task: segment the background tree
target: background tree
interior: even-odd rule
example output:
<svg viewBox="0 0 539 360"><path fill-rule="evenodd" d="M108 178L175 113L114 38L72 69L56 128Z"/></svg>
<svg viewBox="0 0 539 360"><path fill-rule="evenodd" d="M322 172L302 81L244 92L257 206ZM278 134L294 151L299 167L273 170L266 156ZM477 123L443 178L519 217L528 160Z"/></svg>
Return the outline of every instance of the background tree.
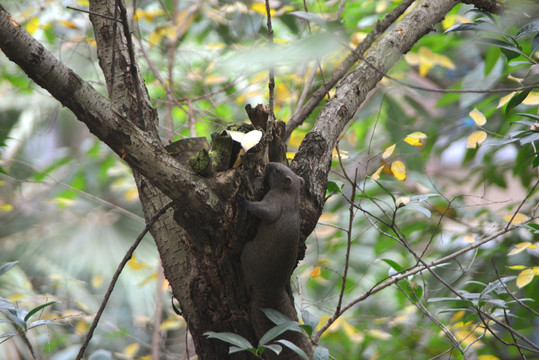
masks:
<svg viewBox="0 0 539 360"><path fill-rule="evenodd" d="M447 350L460 358L476 354L475 344L489 341L487 333L516 344L509 352L538 351L525 333L533 331L533 325L508 326L508 303L515 301L521 311L530 311L503 284L516 279L494 274L501 265L488 265L492 270L483 283L466 282L469 273L463 264L458 269L466 277L451 278L460 260L446 270L447 262L503 237L521 222L514 239L504 245L509 248L517 239L536 236L537 117L528 122L510 117L512 109L527 99L534 84L535 42L521 40L511 26L530 36L538 32L533 24L525 29L525 21L501 24L501 31L494 18L482 13L483 21L453 30L479 30L500 36L478 40L492 47L484 54L477 52L463 56L465 65L458 68L446 57L436 55L436 43L453 35L426 36L445 16L447 21L462 20L466 8L446 16L457 3L448 1L400 2L393 9L385 0L366 5L318 5L315 13L296 2L274 8L274 36L286 35L291 43L278 49L253 47L265 34L264 7L199 3L180 6L172 1L159 8L150 3L134 11L136 22L131 26L130 12L122 2L90 2L89 17L94 31L83 32L85 14L72 9L71 20L60 19L56 24L69 34L85 34L90 48L94 38L105 87L97 83L95 88L61 62L29 35L40 27L38 17L18 20L26 26L27 32L2 8L0 48L14 62L39 85L47 90L132 168L146 223L172 199L174 206L157 220L151 229L164 268L164 272L189 328L199 358L223 358L230 344L203 336L207 331L239 333L252 343L256 342L247 316L248 295L244 286L238 259L243 244L253 233L252 219L241 216L236 205L236 193L262 194L260 163L247 161L237 169L230 155L226 169L200 176L164 148L165 141L175 136L208 135L228 121L246 118L240 111L247 83L258 83L250 75L273 66L277 71L275 101L276 118L288 119L283 136L291 145L301 143L290 166L307 181L302 198L302 242L313 232L328 196L338 193L329 205L336 215L331 241L318 237L314 252L304 262L311 265L309 284L315 306L333 315L311 337L317 345L322 334L339 319L350 340L362 337L358 353L375 355L374 340L381 340L389 333L374 329L363 333L354 329L370 329L359 321L352 326L340 318L344 311L392 284L402 293L393 297L396 302L415 304L433 327L445 335L442 345L420 345L416 332L409 332L409 339L431 356ZM384 169L399 180L419 174L434 148L448 146L474 126L482 127L469 135L469 149L483 143L486 134L500 138L498 148L520 142L507 169L516 168L526 190L521 197L513 197L507 224L497 228L486 225L497 217L489 211L486 218L464 212L459 194L446 194L431 182L428 191L420 187L430 183L413 178L404 184L362 181L370 174L375 180ZM402 57L416 45L418 50L407 54L407 63L418 66L419 85L431 91L410 93L397 76L386 76L391 68L398 75ZM449 108L445 114L469 113L473 123L449 132L430 106L421 106L427 99ZM432 94L439 86L453 85L449 76L461 77L464 75L445 72L424 80L434 65L467 74L461 84L466 94L449 93L438 100ZM452 233L474 243L456 251L442 242L449 217L464 223L464 228ZM494 151L487 151L480 163L484 164L485 179L504 186L505 178ZM520 87L505 85L505 92L470 96L469 89L482 92L509 75L530 71ZM505 93L509 87L522 91L513 95L506 104L507 115L494 114L493 99ZM381 101L367 95L385 76L395 84ZM191 60L188 46L195 43L214 46L216 53ZM348 147L360 139L365 152L345 160L334 148ZM364 265L380 259L395 272L385 279ZM453 312L454 317L440 322L430 302L450 303L445 310ZM301 297L302 320L314 328L320 311L306 309ZM395 339L406 336L402 323L384 323ZM332 163L340 167L343 183L327 183ZM55 43L56 29L41 25L43 42ZM519 263L523 288L536 268ZM321 278L337 285L334 298L326 297ZM42 174L50 174L66 164L65 158L51 162ZM73 176L74 189L87 187L83 170ZM40 176L24 171L6 170L14 179ZM388 135L385 139L372 130L382 118ZM533 251L533 241L519 241L515 251ZM251 45L251 52L235 53L229 50L233 45ZM406 144L421 145L424 142L429 152L406 150ZM5 115L6 136L18 117ZM503 59L522 61L515 73ZM337 354L354 344L336 344L331 350ZM521 129L509 134L511 120L519 120ZM488 11L498 11L497 2L482 2ZM334 256L336 266L324 261L320 253ZM339 216L337 209L348 203L348 216ZM353 32L356 26L369 27L370 33ZM451 296L436 296L440 284ZM324 55L347 52L345 59ZM287 78L297 68L304 76ZM396 245L407 251L406 255L394 253ZM493 324L505 330L502 336L492 329ZM463 49L450 46L454 58ZM400 347L396 344L388 347L391 355ZM522 8L521 14L533 14L533 9ZM21 77L6 77L14 85ZM466 159L473 159L476 151L470 150ZM142 54L144 72L137 63ZM87 154L99 152L94 144ZM372 249L363 256L359 253L367 247ZM300 346L309 353L309 343ZM397 309L394 305L390 314L395 317ZM351 49L348 39L358 44ZM421 282L411 276L421 274Z"/></svg>

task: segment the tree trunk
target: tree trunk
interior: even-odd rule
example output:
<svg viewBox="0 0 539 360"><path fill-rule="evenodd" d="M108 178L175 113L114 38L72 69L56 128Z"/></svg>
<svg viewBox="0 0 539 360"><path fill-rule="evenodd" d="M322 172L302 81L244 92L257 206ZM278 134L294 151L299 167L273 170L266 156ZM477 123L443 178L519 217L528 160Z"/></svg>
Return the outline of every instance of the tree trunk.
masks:
<svg viewBox="0 0 539 360"><path fill-rule="evenodd" d="M238 193L251 192L256 199L263 196L262 177L263 163L257 160L247 169L227 169L206 177L196 175L185 163L181 163L165 150L157 131L158 119L138 70L126 10L121 0L90 0L90 11L98 48L99 62L106 79L109 99L105 98L53 56L20 27L0 5L0 48L38 84L46 89L88 126L91 131L129 164L133 170L146 220L167 202L174 201L174 208L166 212L151 229L174 296L179 302L200 359L252 359L246 352L228 356L228 344L203 336L206 331L232 332L243 336L256 346L255 334L248 315L249 299L240 264L241 248L256 230L252 217L238 211L236 199ZM301 235L302 245L314 228L323 208L333 149L342 131L351 120L368 93L399 58L410 49L417 40L432 29L457 2L453 0L425 0L406 16L394 29L369 51L368 62L361 62L357 69L341 81L335 95L320 112L313 129L305 138L291 166L306 182L302 195L301 219ZM308 354L312 354L312 345L305 337L299 344ZM297 318L296 313L288 313L289 318ZM119 7L115 12L114 5L117 1Z"/></svg>

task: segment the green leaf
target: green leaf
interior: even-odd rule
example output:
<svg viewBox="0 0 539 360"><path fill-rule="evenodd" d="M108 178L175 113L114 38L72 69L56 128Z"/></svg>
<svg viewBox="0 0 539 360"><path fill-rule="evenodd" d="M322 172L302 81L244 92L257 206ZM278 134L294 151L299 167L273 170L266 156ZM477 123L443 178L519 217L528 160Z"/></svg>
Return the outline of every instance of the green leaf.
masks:
<svg viewBox="0 0 539 360"><path fill-rule="evenodd" d="M432 217L431 216L431 212L430 211L419 204L416 204L410 203L404 208L408 209L412 209L420 212L428 218Z"/></svg>
<svg viewBox="0 0 539 360"><path fill-rule="evenodd" d="M521 50L512 44L509 43L501 40L489 38L482 38L475 41L478 42L476 43L482 44L499 47L499 48L504 49L517 54L524 56L527 56Z"/></svg>
<svg viewBox="0 0 539 360"><path fill-rule="evenodd" d="M329 358L329 352L327 348L321 346L317 346L314 351L313 358L315 360L328 360Z"/></svg>
<svg viewBox="0 0 539 360"><path fill-rule="evenodd" d="M230 346L229 349L229 354L237 353L238 352L245 351L246 349L235 346Z"/></svg>
<svg viewBox="0 0 539 360"><path fill-rule="evenodd" d="M16 261L12 262L6 263L1 266L0 267L0 276L7 272L8 270L18 263L18 261Z"/></svg>
<svg viewBox="0 0 539 360"><path fill-rule="evenodd" d="M276 310L269 308L262 308L261 310L266 316L271 321L275 324L278 325L289 322L294 321L285 315Z"/></svg>
<svg viewBox="0 0 539 360"><path fill-rule="evenodd" d="M4 314L11 323L15 326L21 330L27 330L27 326L26 322L24 322L22 318L22 313L23 315L24 311L15 309L4 308L0 308L0 313Z"/></svg>
<svg viewBox="0 0 539 360"><path fill-rule="evenodd" d="M517 38L528 34L533 33L539 32L539 19L531 22L525 25L519 29L516 35Z"/></svg>
<svg viewBox="0 0 539 360"><path fill-rule="evenodd" d="M281 353L282 349L282 347L276 344L271 344L263 346L268 349L269 349L278 355Z"/></svg>
<svg viewBox="0 0 539 360"><path fill-rule="evenodd" d="M298 355L303 359L305 360L309 360L309 358L304 351L293 343L289 341L284 339L281 339L276 341L287 347Z"/></svg>
<svg viewBox="0 0 539 360"><path fill-rule="evenodd" d="M290 12L289 14L297 17L304 20L315 23L316 24L323 28L327 28L328 26L327 22L319 15L315 13L302 11L293 11L295 12Z"/></svg>
<svg viewBox="0 0 539 360"><path fill-rule="evenodd" d="M301 314L304 324L309 326L310 327L310 331L311 332L307 331L310 337L312 335L312 331L317 327L319 322L319 318L307 310L302 310Z"/></svg>
<svg viewBox="0 0 539 360"><path fill-rule="evenodd" d="M214 332L210 331L205 333L208 338L212 338L220 340L226 342L235 346L239 348L245 349L246 350L254 348L249 341L240 335L228 332Z"/></svg>
<svg viewBox="0 0 539 360"><path fill-rule="evenodd" d="M43 181L48 174L68 163L72 160L71 159L70 157L66 156L59 159L55 161L49 166L45 169L39 172L36 172L33 177L37 181Z"/></svg>
<svg viewBox="0 0 539 360"><path fill-rule="evenodd" d="M293 331L303 333L303 330L299 327L299 323L292 321L287 322L289 323L284 323L277 325L269 330L261 337L259 341L259 345L265 345L283 333L287 331Z"/></svg>
<svg viewBox="0 0 539 360"><path fill-rule="evenodd" d="M38 306L34 308L24 317L24 321L27 322L30 317L42 309L48 306L52 305L56 303L56 301L51 301L46 303L45 303Z"/></svg>
<svg viewBox="0 0 539 360"><path fill-rule="evenodd" d="M506 114L508 114L510 110L511 110L520 104L527 97L531 90L526 90L520 92L513 96L509 102L506 107Z"/></svg>
<svg viewBox="0 0 539 360"><path fill-rule="evenodd" d="M398 273L402 272L405 270L401 265L390 259L389 259L383 258L385 259L379 259L384 262L390 266Z"/></svg>
<svg viewBox="0 0 539 360"><path fill-rule="evenodd" d="M327 192L330 193L339 193L343 187L344 185L342 182L338 181L328 181L327 186Z"/></svg>
<svg viewBox="0 0 539 360"><path fill-rule="evenodd" d="M2 297L0 297L0 309L15 310L15 309L13 305L10 301L7 300Z"/></svg>
<svg viewBox="0 0 539 360"><path fill-rule="evenodd" d="M378 181L376 179L375 183L385 192L391 197L395 205L396 201L396 200L393 194L383 185Z"/></svg>
<svg viewBox="0 0 539 360"><path fill-rule="evenodd" d="M58 325L62 326L63 324L56 321L50 320L39 320L32 322L28 327L28 329L30 329L43 325Z"/></svg>
<svg viewBox="0 0 539 360"><path fill-rule="evenodd" d="M529 53L534 54L538 49L539 51L539 32L534 38L532 42L531 52Z"/></svg>

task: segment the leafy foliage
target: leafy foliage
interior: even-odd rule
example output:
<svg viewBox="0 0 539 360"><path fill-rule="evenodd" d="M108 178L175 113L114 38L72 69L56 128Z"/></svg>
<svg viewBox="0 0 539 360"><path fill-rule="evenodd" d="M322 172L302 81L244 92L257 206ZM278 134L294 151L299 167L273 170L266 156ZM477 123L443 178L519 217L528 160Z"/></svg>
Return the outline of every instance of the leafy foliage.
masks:
<svg viewBox="0 0 539 360"><path fill-rule="evenodd" d="M334 154L333 177L328 182L327 202L305 258L293 277L302 324L270 311L267 316L276 324L255 346L237 334L209 332L208 337L231 344L230 352L247 351L259 356L265 351L280 352L283 346L300 353L280 337L286 331L303 331L319 343L314 358L430 358L445 355L456 358L497 359L520 357L518 346L502 346L497 337L507 343L521 345L524 352L537 355L536 348L496 322L507 323L526 339L537 333L538 9L513 8L515 17L499 17L462 5L450 12L437 31L423 37L381 83L344 134ZM0 336L25 356L27 346L16 335L21 332L47 357L71 358L95 313L104 284L130 242L143 227L137 194L129 168L74 121L71 115L36 88L20 69L5 61L0 63ZM376 26L376 22L397 3L395 0L347 2L338 21L333 16L339 11L337 2L313 3L306 12L303 2L294 0L271 9L276 44L268 49L265 10L258 3L146 1L133 11L144 79L161 119L161 137L170 141L187 136L205 136L231 122L246 121L244 105L267 102L267 67L274 66L276 70L275 111L278 119L290 119L304 90L308 96L339 66L343 56ZM149 355L146 348L133 345L151 342L153 314L164 313L160 329L168 344L165 356L185 352L186 324L171 312L166 282L159 282L156 247L148 240L138 250L115 293L105 328L97 328L98 343L91 348L95 357L116 351L126 358ZM95 43L86 13L64 8L64 2L50 1L46 7L35 2L11 2L5 5L28 31L101 91L106 92L95 60ZM318 109L290 137L291 158L316 118ZM157 293L166 294L158 308L153 307ZM72 2L73 7L85 6L84 2Z"/></svg>

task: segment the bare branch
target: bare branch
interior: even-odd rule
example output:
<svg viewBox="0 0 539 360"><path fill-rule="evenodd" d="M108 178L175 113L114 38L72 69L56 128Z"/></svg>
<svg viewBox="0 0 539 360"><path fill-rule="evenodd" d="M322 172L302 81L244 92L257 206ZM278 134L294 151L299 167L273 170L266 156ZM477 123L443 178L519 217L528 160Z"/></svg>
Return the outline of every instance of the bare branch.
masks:
<svg viewBox="0 0 539 360"><path fill-rule="evenodd" d="M336 83L344 77L347 72L359 59L358 54L362 55L366 50L370 48L375 41L398 17L402 15L407 8L415 1L413 0L405 0L400 4L391 12L384 17L367 36L346 58L338 68L333 71L331 75L324 84L313 93L307 103L298 110L294 114L287 124L285 138L288 139L292 131L300 125L321 101L329 90L334 87Z"/></svg>

